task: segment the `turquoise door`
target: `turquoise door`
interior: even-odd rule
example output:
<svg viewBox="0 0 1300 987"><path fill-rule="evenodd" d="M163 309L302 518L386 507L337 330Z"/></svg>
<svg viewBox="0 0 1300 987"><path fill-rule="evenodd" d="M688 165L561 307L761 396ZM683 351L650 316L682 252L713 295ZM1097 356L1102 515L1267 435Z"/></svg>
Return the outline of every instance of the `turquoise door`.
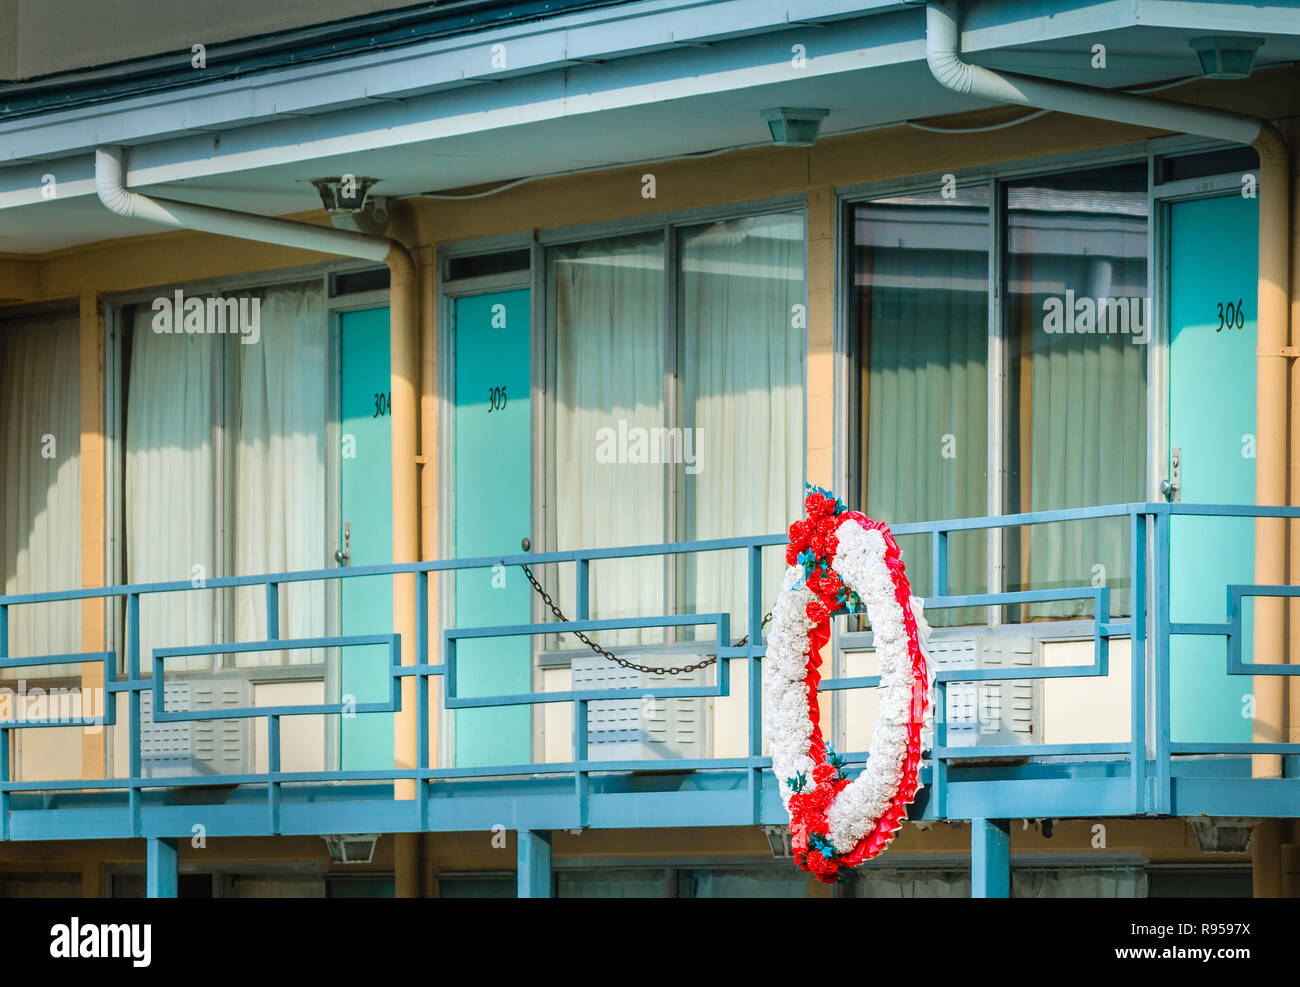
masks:
<svg viewBox="0 0 1300 987"><path fill-rule="evenodd" d="M392 562L392 516L390 386L390 339L387 307L342 313L339 320L340 416L339 442L340 520L339 544L348 555L343 564L358 566ZM340 622L342 635L393 632L392 577L381 576L340 580ZM391 769L394 762L392 713L350 715L345 712L340 721L341 769ZM343 703L384 702L389 696L388 654L382 645L342 648L339 672L339 690Z"/></svg>
<svg viewBox="0 0 1300 987"><path fill-rule="evenodd" d="M1258 200L1234 195L1172 204L1169 223L1170 449L1178 454L1179 500L1188 503L1254 504L1255 491L1256 324ZM1254 582L1254 524L1248 519L1173 517L1171 525L1170 591L1173 622L1211 622L1225 619L1226 584ZM1250 706L1251 678L1226 673L1226 642L1221 638L1179 636L1171 642L1172 740L1177 741L1243 742L1251 739ZM1249 629L1243 652L1250 655Z"/></svg>
<svg viewBox="0 0 1300 987"><path fill-rule="evenodd" d="M522 539L531 536L531 340L528 290L517 290L459 298L454 301L455 391L454 454L455 555L461 558L519 553ZM455 762L458 767L528 763L531 759L531 714L528 706L458 710L455 719ZM531 589L520 569L499 567L458 573L455 582L455 622L462 627L527 623L531 613ZM457 647L459 696L523 693L532 690L531 640L525 637L465 641Z"/></svg>

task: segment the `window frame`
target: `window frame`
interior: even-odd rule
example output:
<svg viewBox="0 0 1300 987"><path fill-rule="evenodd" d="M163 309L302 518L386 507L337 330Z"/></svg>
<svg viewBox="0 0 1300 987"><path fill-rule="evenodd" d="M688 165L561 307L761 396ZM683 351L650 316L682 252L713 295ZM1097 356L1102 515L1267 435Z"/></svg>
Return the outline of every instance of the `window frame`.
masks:
<svg viewBox="0 0 1300 987"><path fill-rule="evenodd" d="M1158 184L1158 160L1235 147L1220 141L1183 134L1098 149L1010 160L966 168L902 176L837 188L834 327L835 383L834 483L857 499L861 477L855 463L860 456L859 363L854 326L853 206L873 199L937 189L946 175L952 175L960 188L986 183L989 191L988 386L987 510L990 517L1007 513L1006 415L1009 405L1011 345L1003 286L1007 230L1004 185L1011 180L1143 162L1147 172L1147 289L1152 301L1152 332L1146 348L1147 420L1145 500L1162 500L1159 487L1168 459L1168 378L1167 201L1224 194L1241 186L1237 172ZM1028 634L1045 643L1091 638L1092 619L1006 623L1000 608L991 607L981 634ZM989 592L1006 590L1005 538L1000 530L990 529L987 552ZM840 674L841 652L872 649L872 632L842 629L836 639L833 674ZM936 638L969 636L973 625L933 629Z"/></svg>
<svg viewBox="0 0 1300 987"><path fill-rule="evenodd" d="M104 295L105 397L105 488L106 578L109 584L125 584L125 478L125 440L128 387L125 360L128 309L183 289L187 296L254 291L289 284L318 285L322 310L321 330L326 344L326 481L327 491L325 543L327 561L338 546L338 443L329 444L330 436L337 433L339 406L338 402L337 315L345 309L386 304L388 289L338 296L332 295L332 275L370 269L375 264L350 260L178 281ZM224 572L232 565L228 502L235 481L231 450L224 439L232 424L228 418L235 391L227 368L228 353L224 349L220 365L221 380L213 387L224 411L213 432L220 509L217 521L218 555ZM257 683L285 682L325 677L328 687L330 658L322 665L237 667L228 655L217 656L208 670L191 673L179 671L173 674L237 674ZM118 654L118 675L125 674L125 605L110 606L106 630L107 647ZM338 627L338 582L326 588L326 629ZM229 640L229 605L219 595L216 621ZM152 672L142 657L142 675Z"/></svg>

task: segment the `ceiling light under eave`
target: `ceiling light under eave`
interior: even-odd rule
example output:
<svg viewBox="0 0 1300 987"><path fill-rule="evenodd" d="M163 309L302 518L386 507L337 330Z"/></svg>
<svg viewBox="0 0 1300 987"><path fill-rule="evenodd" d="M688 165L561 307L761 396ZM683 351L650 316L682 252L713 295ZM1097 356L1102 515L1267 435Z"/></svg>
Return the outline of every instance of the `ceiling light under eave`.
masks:
<svg viewBox="0 0 1300 987"><path fill-rule="evenodd" d="M1196 51L1204 77L1215 79L1240 79L1249 77L1252 71L1255 54L1265 39L1258 37L1233 36L1206 36L1191 39L1188 44Z"/></svg>
<svg viewBox="0 0 1300 987"><path fill-rule="evenodd" d="M828 115L829 110L822 108L792 107L774 107L760 111L762 116L767 123L773 143L780 146L808 147L815 144L822 120Z"/></svg>

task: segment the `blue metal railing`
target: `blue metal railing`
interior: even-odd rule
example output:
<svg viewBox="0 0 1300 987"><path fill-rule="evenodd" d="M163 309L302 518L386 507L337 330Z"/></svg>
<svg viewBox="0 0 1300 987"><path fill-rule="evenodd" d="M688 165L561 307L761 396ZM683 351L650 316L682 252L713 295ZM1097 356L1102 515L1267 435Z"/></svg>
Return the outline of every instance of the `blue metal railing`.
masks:
<svg viewBox="0 0 1300 987"><path fill-rule="evenodd" d="M619 548L524 554L209 579L199 587L183 581L0 596L0 669L99 662L104 666L105 700L99 715L75 719L76 725L115 725L118 694L126 696L128 774L120 778L12 781L12 731L70 725L66 718L0 720L0 838L11 838L10 811L14 797L28 793L126 793L131 835L140 835L145 791L225 786L266 786L260 831L281 832L284 787L343 782L415 782L404 828L430 829L430 804L443 782L568 777L568 821L581 827L591 823L592 775L634 771L730 773L743 792L745 822L763 822L778 803L762 747L761 681L763 593L762 549L785 544L784 534ZM1196 623L1170 621L1169 530L1172 517L1297 518L1300 509L1247 506L1137 503L1107 506L893 525L895 536L924 535L930 538L934 593L925 602L927 611L964 607L994 607L1091 599L1094 661L1083 665L939 670L936 675L936 735L929 768L930 795L921 810L929 818L970 815L950 801L961 786L1033 780L1032 775L981 779L953 778L964 762L1004 754L1050 762L1111 760L1128 766L1121 793L1107 782L1105 798L1090 806L1088 791L1074 804L1080 814L1173 813L1176 755L1300 754L1300 743L1172 743L1170 638L1180 635L1225 637L1228 673L1235 675L1295 675L1300 666L1242 660L1243 601L1249 597L1300 597L1300 587L1228 584L1224 613ZM712 625L718 670L712 684L632 689L594 688L463 697L457 689L457 642L468 639ZM1122 743L1026 744L971 747L950 747L944 716L948 686L964 682L1106 677L1110 639L1115 636L1131 639L1130 740ZM385 645L389 686L387 700L346 706L336 703L187 710L167 710L163 692L165 662L176 657ZM948 595L948 539L954 534L1127 517L1131 614L1112 620L1108 587L1093 586ZM589 706L593 700L731 696L730 660L744 659L748 708L745 754L728 757L614 761L591 759L587 747ZM602 560L738 551L745 552L747 568L746 642L732 647L729 613L713 613L606 620L590 618L591 565ZM523 564L575 565L576 615L571 621L449 628L441 633L442 662L430 662L429 575ZM437 677L444 681L443 710L568 703L574 708L571 761L439 768L429 764L430 682ZM295 583L407 574L415 600L415 664L402 665L400 636L383 634L281 638L279 628L280 587ZM284 772L281 767L281 719L286 716L391 713L401 711L404 678L414 678L417 754L415 767ZM263 718L267 724L268 771L250 774L147 778L142 771L141 696L151 691L155 722ZM267 635L264 641L153 648L150 677L141 674L140 607L144 596L262 586L266 599ZM117 678L117 655L112 651L10 658L9 613L11 607L89 599L125 600L125 678ZM1010 788L987 787L994 811L981 804L981 817L1033 815ZM830 692L876 687L878 676L823 679L820 689ZM845 754L849 764L864 764L868 751ZM1297 808L1275 814L1300 814L1300 799L1287 790ZM683 815L679 825L695 825L701 820Z"/></svg>

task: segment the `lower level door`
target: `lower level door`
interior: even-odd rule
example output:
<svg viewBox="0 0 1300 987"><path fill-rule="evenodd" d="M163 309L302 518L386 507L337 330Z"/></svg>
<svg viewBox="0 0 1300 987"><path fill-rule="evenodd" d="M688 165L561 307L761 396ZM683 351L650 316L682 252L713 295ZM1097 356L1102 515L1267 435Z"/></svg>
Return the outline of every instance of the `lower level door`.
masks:
<svg viewBox="0 0 1300 987"><path fill-rule="evenodd" d="M340 384L339 464L340 500L339 562L354 566L392 563L392 516L389 310L385 307L341 313L338 325ZM340 581L340 623L343 636L393 632L393 582L390 576L348 578ZM394 761L393 716L387 713L345 714L340 718L341 769L392 769ZM344 703L384 702L389 696L389 657L385 646L343 647L339 667L339 693Z"/></svg>
<svg viewBox="0 0 1300 987"><path fill-rule="evenodd" d="M1255 493L1258 200L1233 195L1175 203L1169 207L1170 472L1179 477L1179 500L1191 504L1254 504ZM1226 584L1254 582L1254 524L1250 519L1175 517L1171 521L1170 591L1173 622L1212 622L1226 619ZM1251 678L1226 673L1226 644L1224 638L1177 636L1171 642L1172 740L1182 741L1245 742L1251 738ZM1251 641L1248 620L1243 654L1250 655Z"/></svg>
<svg viewBox="0 0 1300 987"><path fill-rule="evenodd" d="M462 558L520 553L521 540L531 535L531 345L529 291L515 290L457 298L454 302L454 469L455 557ZM528 705L458 710L454 721L456 766L506 765L531 761L531 711ZM496 567L457 573L455 584L455 621L458 626L493 626L528 623L531 613L531 588L519 567ZM532 691L532 642L527 636L463 641L457 650L459 696L519 694Z"/></svg>

